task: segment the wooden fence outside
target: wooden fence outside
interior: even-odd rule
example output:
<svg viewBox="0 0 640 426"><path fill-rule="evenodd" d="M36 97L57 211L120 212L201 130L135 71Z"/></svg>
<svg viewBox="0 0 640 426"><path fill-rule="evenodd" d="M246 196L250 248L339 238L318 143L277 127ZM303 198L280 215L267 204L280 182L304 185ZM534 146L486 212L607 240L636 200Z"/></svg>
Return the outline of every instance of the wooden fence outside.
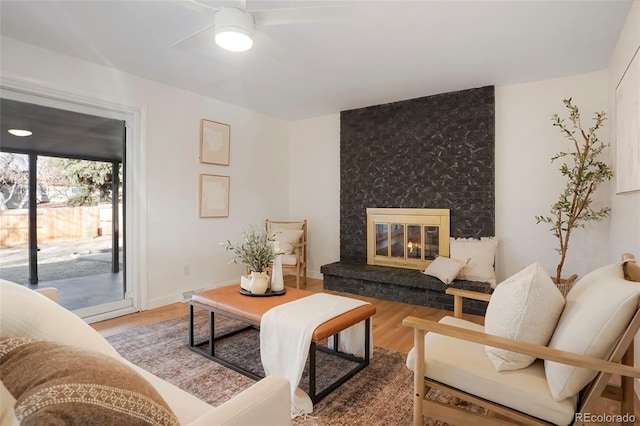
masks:
<svg viewBox="0 0 640 426"><path fill-rule="evenodd" d="M48 208L38 207L36 220L37 226L38 244L43 244L61 241L95 238L100 235L111 235L111 206L103 206L63 207ZM8 248L28 245L29 229L28 209L10 209L0 211L0 248Z"/></svg>

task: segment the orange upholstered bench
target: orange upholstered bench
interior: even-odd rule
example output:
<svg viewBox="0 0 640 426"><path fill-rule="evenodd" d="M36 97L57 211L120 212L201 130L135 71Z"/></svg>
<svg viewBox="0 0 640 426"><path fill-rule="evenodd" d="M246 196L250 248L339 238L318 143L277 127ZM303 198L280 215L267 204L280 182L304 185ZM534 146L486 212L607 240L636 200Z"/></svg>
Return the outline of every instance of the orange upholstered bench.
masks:
<svg viewBox="0 0 640 426"><path fill-rule="evenodd" d="M312 292L288 287L285 294L277 296L265 297L252 297L241 294L239 284L204 291L193 295L190 304L189 346L194 351L210 359L249 377L258 381L261 377L235 364L229 360L222 359L215 354L215 341L250 328L259 328L262 315L271 308L309 296ZM309 394L314 404L319 401L369 364L370 356L370 322L377 309L372 305L366 304L331 319L318 326L313 332L309 356L310 365L309 376ZM356 362L356 367L340 378L321 392L316 394L316 350L326 352ZM364 343L365 354L362 358L347 354L338 351L338 333L362 321L366 321ZM248 327L223 335L215 336L214 329L215 313L247 323ZM194 307L209 311L209 335L206 339L196 342L194 334ZM329 338L333 338L333 350L317 344ZM208 350L203 349L202 346L208 346Z"/></svg>

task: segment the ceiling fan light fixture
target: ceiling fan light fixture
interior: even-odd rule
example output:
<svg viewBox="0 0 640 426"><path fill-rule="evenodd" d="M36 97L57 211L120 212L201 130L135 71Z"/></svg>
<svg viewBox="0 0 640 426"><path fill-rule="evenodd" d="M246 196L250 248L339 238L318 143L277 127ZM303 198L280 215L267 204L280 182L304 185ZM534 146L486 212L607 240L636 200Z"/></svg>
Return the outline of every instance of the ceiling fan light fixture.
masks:
<svg viewBox="0 0 640 426"><path fill-rule="evenodd" d="M248 35L239 31L235 30L228 31L218 32L215 37L216 44L226 50L237 52L242 52L248 50L252 47L253 43L252 38Z"/></svg>
<svg viewBox="0 0 640 426"><path fill-rule="evenodd" d="M252 47L253 43L252 35L254 27L254 21L252 15L245 11L236 8L226 7L216 12L215 19L215 41L217 45L229 51L238 52L246 51Z"/></svg>
<svg viewBox="0 0 640 426"><path fill-rule="evenodd" d="M13 135L18 137L22 137L31 136L32 134L32 132L28 130L22 129L9 129L8 132L9 133Z"/></svg>

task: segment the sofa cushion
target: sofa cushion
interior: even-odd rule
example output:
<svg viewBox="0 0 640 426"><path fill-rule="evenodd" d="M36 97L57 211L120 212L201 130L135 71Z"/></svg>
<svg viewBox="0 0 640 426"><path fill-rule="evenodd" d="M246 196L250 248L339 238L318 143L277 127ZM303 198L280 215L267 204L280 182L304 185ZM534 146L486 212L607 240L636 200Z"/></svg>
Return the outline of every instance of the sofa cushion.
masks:
<svg viewBox="0 0 640 426"><path fill-rule="evenodd" d="M458 275L458 279L473 281L486 282L490 283L492 287L496 286L495 266L494 268L498 240L494 237L483 237L479 239L471 238L450 238L450 257L464 261L469 260L462 269Z"/></svg>
<svg viewBox="0 0 640 426"><path fill-rule="evenodd" d="M428 333L425 337L425 376L431 379L480 397L515 409L558 425L567 425L572 422L577 402L577 396L560 401L554 401L547 385L542 361L536 361L527 368L506 372L497 372L484 352L484 345L470 342L434 333ZM439 322L445 324L483 332L483 326L453 317L445 317ZM413 370L415 363L415 349L412 349L407 358L407 367Z"/></svg>
<svg viewBox="0 0 640 426"><path fill-rule="evenodd" d="M230 400L215 409L204 414L192 422L191 426L237 426L260 425L291 425L291 404L289 382L282 376L268 376L236 395Z"/></svg>
<svg viewBox="0 0 640 426"><path fill-rule="evenodd" d="M15 415L14 405L16 401L8 390L4 385L4 383L0 382L0 425L4 426L15 425L20 424Z"/></svg>
<svg viewBox="0 0 640 426"><path fill-rule="evenodd" d="M13 337L0 339L0 374L3 384L16 400L14 408L16 416L22 425L56 424L77 425L92 424L106 420L113 424L142 425L179 425L178 421L164 400L146 380L123 363L105 354L49 341Z"/></svg>
<svg viewBox="0 0 640 426"><path fill-rule="evenodd" d="M550 340L562 311L565 302L562 294L539 263L534 263L497 285L488 305L485 318L485 333L546 346ZM486 346L486 353L498 371L513 370L523 368L534 362L535 357L503 349Z"/></svg>
<svg viewBox="0 0 640 426"><path fill-rule="evenodd" d="M75 314L42 295L24 286L5 280L0 280L0 310L2 317L0 324L0 336L7 337L26 337L54 341L104 353L115 358L121 358L117 351L96 331Z"/></svg>
<svg viewBox="0 0 640 426"><path fill-rule="evenodd" d="M137 372L151 384L167 403L178 419L181 425L195 425L194 421L199 417L208 413L217 411L217 408L213 408L211 405L186 391L156 376L150 372L135 365L126 360L122 361L133 370Z"/></svg>
<svg viewBox="0 0 640 426"><path fill-rule="evenodd" d="M449 285L458 275L461 270L470 259L464 260L445 257L443 256L438 256L428 265L424 272L424 274L437 278L445 284Z"/></svg>
<svg viewBox="0 0 640 426"><path fill-rule="evenodd" d="M640 284L625 280L621 263L617 263L594 270L578 281L567 295L565 306L548 347L604 359L609 356L635 313L640 302ZM597 375L595 371L562 364L547 360L544 365L551 392L557 401L575 395Z"/></svg>

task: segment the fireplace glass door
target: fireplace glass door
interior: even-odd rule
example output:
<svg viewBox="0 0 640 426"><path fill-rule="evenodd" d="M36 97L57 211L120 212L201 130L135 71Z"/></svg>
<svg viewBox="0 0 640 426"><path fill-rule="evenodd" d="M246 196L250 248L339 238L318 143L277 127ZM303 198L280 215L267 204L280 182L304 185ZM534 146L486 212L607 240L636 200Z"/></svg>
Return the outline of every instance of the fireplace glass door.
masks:
<svg viewBox="0 0 640 426"><path fill-rule="evenodd" d="M367 209L367 239L368 263L373 265L392 266L423 270L428 264L438 256L449 256L449 211L442 209Z"/></svg>
<svg viewBox="0 0 640 426"><path fill-rule="evenodd" d="M397 224L375 223L376 235L376 256L383 256L402 259L429 260L435 259L439 252L439 243L440 235L438 226L427 226L408 224Z"/></svg>

